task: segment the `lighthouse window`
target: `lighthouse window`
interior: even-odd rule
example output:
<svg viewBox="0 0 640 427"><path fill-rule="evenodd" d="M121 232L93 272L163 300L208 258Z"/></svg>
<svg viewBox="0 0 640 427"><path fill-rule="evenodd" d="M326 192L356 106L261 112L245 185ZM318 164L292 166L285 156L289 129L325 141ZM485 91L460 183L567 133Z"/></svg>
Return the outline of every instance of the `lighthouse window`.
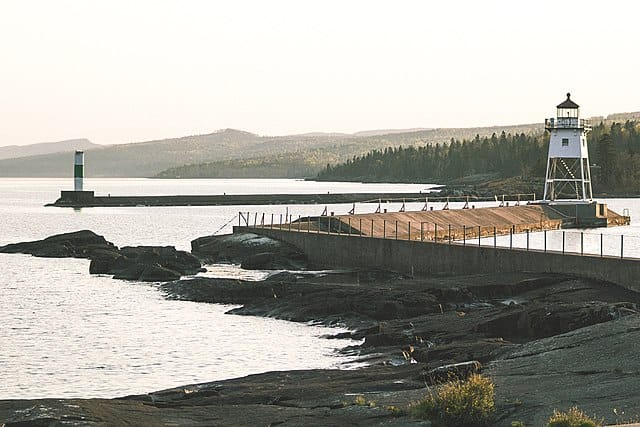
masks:
<svg viewBox="0 0 640 427"><path fill-rule="evenodd" d="M562 146L568 146L569 142L569 139L567 138L562 138Z"/></svg>

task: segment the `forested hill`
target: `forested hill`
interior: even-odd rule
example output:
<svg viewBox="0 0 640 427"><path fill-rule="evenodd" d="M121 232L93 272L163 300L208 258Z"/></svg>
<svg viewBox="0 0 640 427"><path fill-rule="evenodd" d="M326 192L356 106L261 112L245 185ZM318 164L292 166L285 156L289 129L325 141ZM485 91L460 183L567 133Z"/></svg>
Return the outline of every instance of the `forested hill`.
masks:
<svg viewBox="0 0 640 427"><path fill-rule="evenodd" d="M476 174L490 175L501 178L520 177L525 179L534 178L543 178L545 174L549 138L548 134L540 135L512 134L503 132L489 137L478 136L470 140L451 139L449 144L430 144L420 147L410 146L371 151L364 155L354 157L346 162L335 166L329 165L317 176L321 180L412 182L445 182ZM623 193L640 192L640 126L638 121L627 121L623 123L614 122L606 125L602 122L588 134L588 142L594 191L600 192Z"/></svg>

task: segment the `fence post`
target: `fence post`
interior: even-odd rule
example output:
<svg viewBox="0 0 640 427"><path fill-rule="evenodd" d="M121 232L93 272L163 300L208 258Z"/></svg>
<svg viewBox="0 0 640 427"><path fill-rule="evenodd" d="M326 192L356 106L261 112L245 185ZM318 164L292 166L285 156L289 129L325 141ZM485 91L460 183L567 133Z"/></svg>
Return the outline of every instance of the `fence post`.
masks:
<svg viewBox="0 0 640 427"><path fill-rule="evenodd" d="M463 246L466 246L466 225L463 225Z"/></svg>
<svg viewBox="0 0 640 427"><path fill-rule="evenodd" d="M481 226L478 226L478 246L481 246Z"/></svg>
<svg viewBox="0 0 640 427"><path fill-rule="evenodd" d="M564 255L565 251L565 231L563 231L562 234L562 252Z"/></svg>
<svg viewBox="0 0 640 427"><path fill-rule="evenodd" d="M298 222L298 232L300 232L301 226L301 215L299 215Z"/></svg>
<svg viewBox="0 0 640 427"><path fill-rule="evenodd" d="M581 256L584 255L584 233L585 232L581 231Z"/></svg>
<svg viewBox="0 0 640 427"><path fill-rule="evenodd" d="M497 246L497 228L495 225L493 228L493 237L494 243L493 247L496 248Z"/></svg>
<svg viewBox="0 0 640 427"><path fill-rule="evenodd" d="M621 259L623 259L623 255L624 251L623 253L624 243L624 235L621 235Z"/></svg>
<svg viewBox="0 0 640 427"><path fill-rule="evenodd" d="M274 215L272 212L271 216L271 220L270 229L273 229Z"/></svg>
<svg viewBox="0 0 640 427"><path fill-rule="evenodd" d="M383 220L383 239L386 239L386 220L387 219Z"/></svg>
<svg viewBox="0 0 640 427"><path fill-rule="evenodd" d="M412 222L408 221L408 239L410 242L411 238L411 223Z"/></svg>
<svg viewBox="0 0 640 427"><path fill-rule="evenodd" d="M512 249L513 249L513 228L510 228L510 244L509 248Z"/></svg>
<svg viewBox="0 0 640 427"><path fill-rule="evenodd" d="M396 219L395 224L395 240L398 240L398 222Z"/></svg>
<svg viewBox="0 0 640 427"><path fill-rule="evenodd" d="M279 229L282 230L282 214L280 214L279 219Z"/></svg>
<svg viewBox="0 0 640 427"><path fill-rule="evenodd" d="M601 233L600 236L600 256L603 257L603 233Z"/></svg>
<svg viewBox="0 0 640 427"><path fill-rule="evenodd" d="M448 239L450 245L452 242L451 228L451 224L449 224L448 227Z"/></svg>
<svg viewBox="0 0 640 427"><path fill-rule="evenodd" d="M546 254L547 250L547 231L546 228L543 232L544 244L544 251Z"/></svg>
<svg viewBox="0 0 640 427"><path fill-rule="evenodd" d="M256 210L254 217L254 227L256 227L257 223L257 212Z"/></svg>

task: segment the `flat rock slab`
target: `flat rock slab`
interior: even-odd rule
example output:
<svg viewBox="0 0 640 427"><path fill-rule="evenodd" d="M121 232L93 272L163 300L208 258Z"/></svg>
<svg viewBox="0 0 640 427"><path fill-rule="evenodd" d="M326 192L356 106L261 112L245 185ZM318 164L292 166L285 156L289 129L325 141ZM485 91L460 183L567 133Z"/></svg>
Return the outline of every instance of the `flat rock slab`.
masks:
<svg viewBox="0 0 640 427"><path fill-rule="evenodd" d="M640 418L640 315L631 315L620 319L594 325L552 337L526 343L501 358L489 364L487 371L496 384L496 392L506 407L511 406L513 412L502 425L509 426L511 421L522 420L527 425L543 425L555 408L564 411L575 405L588 414L594 414L599 418L603 417L607 423ZM614 413L614 408L618 414L624 413L624 419Z"/></svg>

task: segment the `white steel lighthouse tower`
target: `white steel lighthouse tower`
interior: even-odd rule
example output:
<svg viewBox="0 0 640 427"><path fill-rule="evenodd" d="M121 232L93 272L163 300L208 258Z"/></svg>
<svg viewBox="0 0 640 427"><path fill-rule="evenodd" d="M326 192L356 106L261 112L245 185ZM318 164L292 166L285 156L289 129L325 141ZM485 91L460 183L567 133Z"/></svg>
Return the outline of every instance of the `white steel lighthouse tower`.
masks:
<svg viewBox="0 0 640 427"><path fill-rule="evenodd" d="M545 119L545 129L551 133L549 147L543 201L567 200L588 202L592 201L592 190L586 134L591 130L588 121L579 118L579 106L569 98L571 93L567 93L567 99L557 106L557 118Z"/></svg>

